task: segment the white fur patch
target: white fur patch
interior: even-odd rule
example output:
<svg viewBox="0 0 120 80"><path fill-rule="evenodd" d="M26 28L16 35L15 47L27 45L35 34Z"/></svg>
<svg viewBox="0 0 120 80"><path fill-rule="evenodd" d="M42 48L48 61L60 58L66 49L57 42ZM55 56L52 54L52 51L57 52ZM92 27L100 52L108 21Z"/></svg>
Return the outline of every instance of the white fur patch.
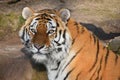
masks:
<svg viewBox="0 0 120 80"><path fill-rule="evenodd" d="M47 60L47 59L46 55L35 54L31 57L34 59L36 60L34 61L41 63L45 63L43 62Z"/></svg>

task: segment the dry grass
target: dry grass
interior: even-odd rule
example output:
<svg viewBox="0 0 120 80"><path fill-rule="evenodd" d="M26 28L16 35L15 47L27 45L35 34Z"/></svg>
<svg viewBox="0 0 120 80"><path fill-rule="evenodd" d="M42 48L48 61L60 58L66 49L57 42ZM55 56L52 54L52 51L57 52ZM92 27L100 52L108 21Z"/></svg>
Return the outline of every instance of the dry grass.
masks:
<svg viewBox="0 0 120 80"><path fill-rule="evenodd" d="M79 21L86 22L99 21L97 22L101 21L112 20L120 19L120 0L87 0L82 3L80 1L77 3L73 3L77 5L77 6L73 8L73 14L74 12L73 17L74 17Z"/></svg>
<svg viewBox="0 0 120 80"><path fill-rule="evenodd" d="M46 71L42 71L38 72L39 71L34 70L34 74L32 76L32 80L48 80L47 77Z"/></svg>

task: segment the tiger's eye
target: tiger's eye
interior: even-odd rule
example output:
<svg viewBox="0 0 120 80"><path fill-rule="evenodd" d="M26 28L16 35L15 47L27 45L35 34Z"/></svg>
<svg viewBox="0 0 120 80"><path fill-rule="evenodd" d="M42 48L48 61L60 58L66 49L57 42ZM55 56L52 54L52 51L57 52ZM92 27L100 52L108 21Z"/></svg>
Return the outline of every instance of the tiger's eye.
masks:
<svg viewBox="0 0 120 80"><path fill-rule="evenodd" d="M31 32L35 33L37 32L33 29L31 29Z"/></svg>
<svg viewBox="0 0 120 80"><path fill-rule="evenodd" d="M47 33L50 34L54 33L54 30L51 30Z"/></svg>
<svg viewBox="0 0 120 80"><path fill-rule="evenodd" d="M55 31L51 30L50 29L50 33L53 33Z"/></svg>

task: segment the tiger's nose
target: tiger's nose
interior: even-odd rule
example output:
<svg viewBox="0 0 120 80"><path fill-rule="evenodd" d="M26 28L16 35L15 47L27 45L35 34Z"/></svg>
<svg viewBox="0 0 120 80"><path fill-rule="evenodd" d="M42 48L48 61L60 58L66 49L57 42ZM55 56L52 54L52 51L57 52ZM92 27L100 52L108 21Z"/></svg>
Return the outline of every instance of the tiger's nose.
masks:
<svg viewBox="0 0 120 80"><path fill-rule="evenodd" d="M34 44L34 47L38 49L40 49L44 47L45 46L42 46L38 44Z"/></svg>

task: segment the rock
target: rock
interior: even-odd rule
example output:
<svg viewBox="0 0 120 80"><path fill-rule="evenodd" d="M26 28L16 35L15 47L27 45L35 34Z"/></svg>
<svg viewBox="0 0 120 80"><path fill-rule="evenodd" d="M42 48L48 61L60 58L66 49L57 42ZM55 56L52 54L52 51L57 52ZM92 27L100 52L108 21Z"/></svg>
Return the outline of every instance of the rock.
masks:
<svg viewBox="0 0 120 80"><path fill-rule="evenodd" d="M110 49L118 53L120 53L120 36L118 37L116 37L110 41L109 45Z"/></svg>

